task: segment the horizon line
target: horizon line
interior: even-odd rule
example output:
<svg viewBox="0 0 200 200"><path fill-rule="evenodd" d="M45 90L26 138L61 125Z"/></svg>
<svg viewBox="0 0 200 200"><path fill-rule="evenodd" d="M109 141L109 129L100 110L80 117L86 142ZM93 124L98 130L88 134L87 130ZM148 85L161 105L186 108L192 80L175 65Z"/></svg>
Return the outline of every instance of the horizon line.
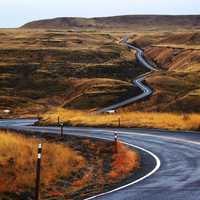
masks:
<svg viewBox="0 0 200 200"><path fill-rule="evenodd" d="M79 19L77 18L84 19L90 19L107 18L117 17L130 16L165 16L174 17L172 16L176 17L181 16L179 17L184 16L200 16L199 12L198 14L125 14L113 15L97 16L86 17L84 16L60 16L50 17L34 19L30 21L28 21L20 25L19 25L12 27L0 27L0 29L12 29L19 28L24 25L28 23L39 21L46 20L50 20L62 18L75 18Z"/></svg>

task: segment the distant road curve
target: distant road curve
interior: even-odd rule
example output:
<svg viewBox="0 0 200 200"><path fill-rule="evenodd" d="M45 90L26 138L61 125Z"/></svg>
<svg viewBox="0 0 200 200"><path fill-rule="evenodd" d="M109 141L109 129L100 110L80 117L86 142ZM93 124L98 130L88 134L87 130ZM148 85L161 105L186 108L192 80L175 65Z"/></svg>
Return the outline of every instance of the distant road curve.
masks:
<svg viewBox="0 0 200 200"><path fill-rule="evenodd" d="M155 71L158 71L158 69L150 65L145 59L143 50L139 49L139 48L132 45L128 43L128 38L125 37L125 38L120 41L120 42L125 44L128 47L132 49L136 50L136 57L138 61L142 65L150 70L150 72L143 74L133 81L133 84L137 86L141 89L142 93L134 97L128 99L121 102L104 108L97 111L95 112L98 114L106 112L110 110L114 110L116 109L135 102L151 95L154 92L149 87L143 84L143 82L148 75Z"/></svg>

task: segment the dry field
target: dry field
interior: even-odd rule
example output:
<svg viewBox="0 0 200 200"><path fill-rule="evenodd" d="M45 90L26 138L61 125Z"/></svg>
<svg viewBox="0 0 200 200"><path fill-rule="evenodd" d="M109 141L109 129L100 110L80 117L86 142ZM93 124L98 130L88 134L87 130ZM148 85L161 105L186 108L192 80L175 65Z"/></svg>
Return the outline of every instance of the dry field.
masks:
<svg viewBox="0 0 200 200"><path fill-rule="evenodd" d="M53 110L57 116L57 109L61 108L62 112L66 110L79 110L89 112L123 100L133 96L140 92L136 87L132 86L131 80L146 71L138 65L133 55L127 48L117 42L124 34L129 35L129 41L143 48L147 59L151 62L156 64L162 70L147 78L146 83L154 90L154 94L148 98L120 109L118 110L129 118L129 112L151 112L148 114L154 116L169 113L175 113L171 116L194 115L191 113L196 113L195 117L196 119L195 126L182 125L169 122L170 126L148 120L137 124L129 125L133 127L154 127L174 129L198 129L198 117L196 117L200 111L200 50L199 39L200 33L197 29L193 31L173 29L173 32L165 31L157 31L153 30L129 32L102 31L98 33L94 31L45 30L36 29L20 29L16 30L0 30L0 112L0 118L15 117L24 117L47 113ZM12 110L11 115L4 115L2 110L8 108ZM87 119L83 120L78 123L88 125Z"/></svg>
<svg viewBox="0 0 200 200"><path fill-rule="evenodd" d="M130 81L145 70L139 67L135 66L134 55L125 47L117 43L117 39L108 33L84 32L73 32L65 30L40 30L12 29L8 30L2 29L0 32L0 112L1 117L9 117L2 114L3 109L12 109L12 116L23 116L31 114L34 115L48 111L52 107L62 106L68 108L88 110L94 110L134 95L139 91L131 85Z"/></svg>
<svg viewBox="0 0 200 200"><path fill-rule="evenodd" d="M79 199L107 190L113 184L119 184L121 180L125 179L139 167L139 155L134 151L129 149L122 144L118 143L118 153L114 154L114 145L110 142L99 141L72 137L68 136L63 139L56 136L33 134L28 137L21 134L16 135L16 134L10 132L0 131L0 199L12 200L33 199L34 186L35 182L35 170L37 155L37 146L41 141L43 144L43 150L41 174L41 199L48 200L54 198L59 199Z"/></svg>
<svg viewBox="0 0 200 200"><path fill-rule="evenodd" d="M168 113L146 112L120 112L116 114L110 114L112 115L105 114L99 115L89 114L84 112L72 110L67 110L62 108L58 108L60 109L53 110L43 115L42 120L38 123L41 125L57 125L58 115L65 125L80 126L88 126L111 127L118 127L118 119L121 118L121 126L131 128L131 127L136 128L155 128L173 130L200 130L200 114L182 114Z"/></svg>

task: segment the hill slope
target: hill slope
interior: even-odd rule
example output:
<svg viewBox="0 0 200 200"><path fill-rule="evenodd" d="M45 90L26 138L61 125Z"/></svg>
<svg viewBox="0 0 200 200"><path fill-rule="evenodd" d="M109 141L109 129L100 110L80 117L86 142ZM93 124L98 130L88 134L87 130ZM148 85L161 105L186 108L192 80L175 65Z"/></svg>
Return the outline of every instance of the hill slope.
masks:
<svg viewBox="0 0 200 200"><path fill-rule="evenodd" d="M60 107L88 110L92 110L110 105L111 103L135 95L135 89L129 81L144 71L139 67L135 66L133 54L125 47L116 43L114 37L108 34L86 33L74 33L66 31L36 31L19 29L17 30L0 30L1 45L0 54L0 117L5 109L10 109L13 115L41 113L47 111L53 107L62 106Z"/></svg>
<svg viewBox="0 0 200 200"><path fill-rule="evenodd" d="M50 19L40 20L31 22L26 24L21 27L24 28L40 28L63 29L103 29L131 29L135 28L140 29L153 29L157 27L165 29L172 28L178 28L176 27L185 28L200 28L200 15L170 16L164 15L158 16L160 15L128 15L124 16L105 17L93 18L76 18L66 17Z"/></svg>
<svg viewBox="0 0 200 200"><path fill-rule="evenodd" d="M77 109L89 111L95 110L123 100L138 94L139 90L132 85L132 80L141 74L145 73L147 70L138 65L134 58L134 51L131 52L124 46L116 42L124 36L124 32L111 33L103 32L100 33L87 31L75 32L64 30L38 30L18 29L16 30L0 30L0 41L1 45L0 54L0 117L11 117L3 114L3 109L11 109L13 116L23 116L27 114L34 114L47 112L55 108L73 109ZM200 112L200 103L199 99L200 95L200 75L199 64L200 58L199 31L163 32L156 31L138 32L136 33L130 30L129 36L129 41L138 45L144 49L147 58L158 65L162 70L145 80L154 90L153 96L144 101L139 102L121 109L123 110L175 112Z"/></svg>
<svg viewBox="0 0 200 200"><path fill-rule="evenodd" d="M159 111L172 112L176 111L181 112L200 112L200 48L199 41L200 31L189 31L185 32L168 33L164 32L162 33L156 32L158 33L142 34L135 34L134 36L130 37L132 42L143 48L145 52L145 56L150 60L154 62L162 71L155 73L150 77L146 79L147 84L153 88L154 92L153 96L148 99L148 101L144 101L136 103L125 108L125 110Z"/></svg>

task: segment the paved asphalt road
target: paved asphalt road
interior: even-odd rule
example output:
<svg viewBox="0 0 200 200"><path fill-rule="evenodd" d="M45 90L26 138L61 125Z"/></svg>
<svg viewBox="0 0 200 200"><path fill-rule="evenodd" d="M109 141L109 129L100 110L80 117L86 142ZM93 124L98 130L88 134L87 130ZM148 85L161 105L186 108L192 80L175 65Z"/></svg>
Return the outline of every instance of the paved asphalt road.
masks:
<svg viewBox="0 0 200 200"><path fill-rule="evenodd" d="M119 191L103 196L94 198L98 200L200 200L200 194L200 137L199 133L186 133L176 132L174 133L165 131L132 129L113 129L79 128L64 127L64 134L69 134L93 137L112 139L113 137L113 132L117 130L120 135L120 140L149 150L159 157L161 164L159 170L149 177L142 181ZM0 127L6 128L5 127L17 130L21 130L54 133L58 133L59 129L55 127L42 127L24 126L25 125L32 124L32 120L13 120L9 121L3 120L0 123Z"/></svg>
<svg viewBox="0 0 200 200"><path fill-rule="evenodd" d="M142 93L138 95L128 99L121 102L104 108L99 110L95 113L98 113L96 114L106 112L110 110L114 110L121 107L137 101L142 99L146 97L151 95L154 92L149 87L143 84L143 82L147 76L148 76L153 72L158 70L152 66L146 61L144 57L144 51L128 43L128 38L126 38L120 42L124 43L128 47L131 49L137 50L136 51L136 57L138 61L139 62L145 67L149 69L151 71L142 75L141 75L133 81L133 84L140 88L142 92Z"/></svg>
<svg viewBox="0 0 200 200"><path fill-rule="evenodd" d="M113 139L113 132L118 131L120 140L131 145L135 145L145 149L155 156L150 158L149 153L140 150L142 157L142 169L139 170L138 177L133 177L133 180L128 180L129 182L123 184L133 183L132 185L114 192L98 197L93 197L89 199L106 200L200 200L200 139L200 133L186 133L176 132L174 133L166 131L138 129L114 129L80 128L64 127L64 134L91 137L105 139ZM30 131L56 134L60 132L59 128L55 127L39 127L31 126L36 120L0 120L0 128L6 128L16 130L32 132ZM114 109L151 95L152 91L150 88L142 83L144 79L149 73L137 78L134 82L143 92L142 94L115 105L100 110L99 112L105 112L109 110ZM156 71L144 58L143 51L129 44L124 40L128 47L136 50L137 59L146 67L151 71ZM140 178L141 181L136 183L136 178Z"/></svg>

